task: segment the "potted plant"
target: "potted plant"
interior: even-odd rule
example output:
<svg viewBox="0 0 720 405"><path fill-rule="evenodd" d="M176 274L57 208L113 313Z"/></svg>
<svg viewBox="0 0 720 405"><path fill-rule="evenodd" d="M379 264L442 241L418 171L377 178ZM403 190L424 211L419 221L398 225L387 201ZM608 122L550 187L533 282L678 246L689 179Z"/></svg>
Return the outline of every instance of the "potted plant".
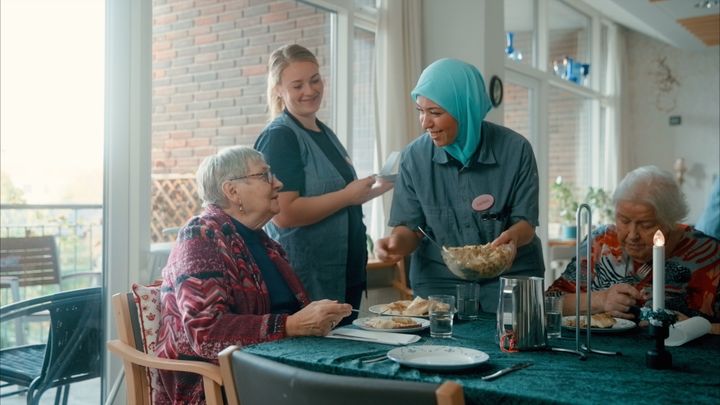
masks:
<svg viewBox="0 0 720 405"><path fill-rule="evenodd" d="M589 187L585 200L593 209L593 216L595 224L607 224L612 222L614 217L614 210L612 204L612 199L608 193L603 188L599 187L597 188Z"/></svg>
<svg viewBox="0 0 720 405"><path fill-rule="evenodd" d="M579 205L576 199L572 188L570 184L563 181L562 176L558 176L551 188L551 198L556 206L558 218L561 224L561 237L564 239L574 239L577 233L576 222L576 212Z"/></svg>

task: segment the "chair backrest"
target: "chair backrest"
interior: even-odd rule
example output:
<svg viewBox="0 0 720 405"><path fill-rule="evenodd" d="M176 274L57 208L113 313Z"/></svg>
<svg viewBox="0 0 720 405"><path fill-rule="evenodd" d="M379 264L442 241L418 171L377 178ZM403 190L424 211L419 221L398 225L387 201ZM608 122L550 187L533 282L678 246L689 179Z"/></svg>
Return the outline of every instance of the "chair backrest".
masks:
<svg viewBox="0 0 720 405"><path fill-rule="evenodd" d="M141 305L141 300L138 300L134 292L114 294L112 300L115 315L116 325L119 340L141 352L151 354L145 347L144 332L142 322L143 315ZM151 391L151 376L148 369L134 363L130 372L126 372L126 382L128 395L132 395L134 399L127 398L129 403L142 404L147 404L151 403L152 392ZM148 330L149 333L157 332L157 330Z"/></svg>
<svg viewBox="0 0 720 405"><path fill-rule="evenodd" d="M39 237L4 238L0 239L0 276L7 277L16 277L20 286L58 284L60 280L57 250L54 236L37 236Z"/></svg>
<svg viewBox="0 0 720 405"><path fill-rule="evenodd" d="M61 292L11 304L3 307L0 320L33 314L42 311L49 311L50 327L40 378L32 384L37 390L41 391L50 387L101 376L103 345L102 298L101 287L88 288Z"/></svg>
<svg viewBox="0 0 720 405"><path fill-rule="evenodd" d="M237 346L231 346L220 353L219 359L227 396L229 402L243 405L284 404L332 405L336 404L351 405L360 404L385 405L405 404L422 405L460 405L464 404L463 390L461 386L453 382L437 384L333 375L305 370L241 351Z"/></svg>

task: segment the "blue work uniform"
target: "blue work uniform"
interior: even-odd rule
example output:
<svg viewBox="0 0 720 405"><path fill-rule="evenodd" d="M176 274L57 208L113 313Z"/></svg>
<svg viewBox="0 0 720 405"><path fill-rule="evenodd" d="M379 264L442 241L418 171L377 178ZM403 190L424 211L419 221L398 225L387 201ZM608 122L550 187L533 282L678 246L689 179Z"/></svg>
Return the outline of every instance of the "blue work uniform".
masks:
<svg viewBox="0 0 720 405"><path fill-rule="evenodd" d="M366 244L366 229L362 219L362 207L358 205L346 207L316 223L299 227L282 228L277 226L271 221L265 227L267 234L281 244L286 251L290 262L298 275L312 300L329 299L348 303L359 309L362 293L365 288L367 255ZM284 184L282 191L297 191L301 197L314 197L341 190L357 178L347 152L330 128L318 120L319 132L306 129L290 114L286 111L271 122L264 130L256 142L255 148L263 153L272 170ZM343 322L347 322L354 317L347 317Z"/></svg>
<svg viewBox="0 0 720 405"><path fill-rule="evenodd" d="M450 247L490 243L514 223L524 220L534 226L538 226L538 205L539 183L536 161L530 143L519 134L507 128L483 120L481 141L467 168L442 149L435 146L429 136L421 136L406 147L402 153L398 178L396 182L389 221L391 227L403 225L415 231L420 225L441 244ZM423 297L433 294L455 294L455 285L468 282L457 277L449 271L444 263L439 249L428 240L424 238L411 256L410 279L414 294ZM536 235L530 243L519 248L513 266L502 275L526 275L543 277L544 265L540 240ZM499 278L481 280L481 309L487 312L496 312L498 301ZM480 212L472 208L473 201L479 197L487 201L488 194L494 200L493 204Z"/></svg>

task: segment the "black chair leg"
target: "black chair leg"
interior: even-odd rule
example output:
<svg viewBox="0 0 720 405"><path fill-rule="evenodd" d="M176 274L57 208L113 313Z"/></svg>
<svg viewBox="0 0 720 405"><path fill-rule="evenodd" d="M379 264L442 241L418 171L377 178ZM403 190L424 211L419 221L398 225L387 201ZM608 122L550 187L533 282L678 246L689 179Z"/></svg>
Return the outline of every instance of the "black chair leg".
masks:
<svg viewBox="0 0 720 405"><path fill-rule="evenodd" d="M57 389L55 398L54 405L67 405L67 400L68 402L70 384L65 384L67 385L58 386Z"/></svg>

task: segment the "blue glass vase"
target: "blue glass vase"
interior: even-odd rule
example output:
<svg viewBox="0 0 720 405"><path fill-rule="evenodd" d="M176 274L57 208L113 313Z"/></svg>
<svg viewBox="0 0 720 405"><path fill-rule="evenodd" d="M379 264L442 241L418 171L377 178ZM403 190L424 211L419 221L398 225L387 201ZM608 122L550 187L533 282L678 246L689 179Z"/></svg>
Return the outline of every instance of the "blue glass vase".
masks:
<svg viewBox="0 0 720 405"><path fill-rule="evenodd" d="M507 45L505 49L506 54L510 56L511 54L512 56L515 51L513 44L514 32L507 32L506 35L506 45Z"/></svg>

